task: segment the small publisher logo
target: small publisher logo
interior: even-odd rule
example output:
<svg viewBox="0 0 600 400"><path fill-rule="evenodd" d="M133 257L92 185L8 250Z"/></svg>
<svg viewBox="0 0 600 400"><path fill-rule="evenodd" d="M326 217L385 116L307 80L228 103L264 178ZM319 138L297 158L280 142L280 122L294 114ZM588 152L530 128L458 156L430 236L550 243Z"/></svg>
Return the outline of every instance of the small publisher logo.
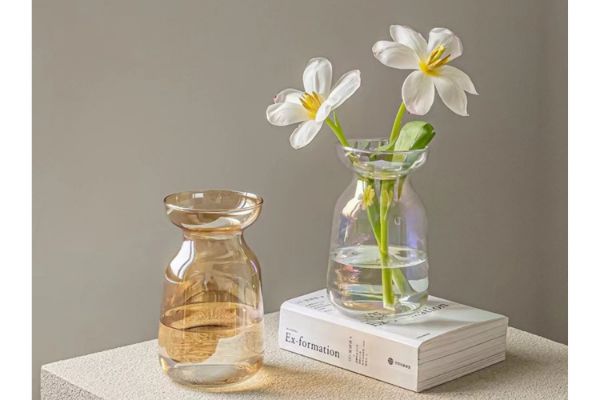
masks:
<svg viewBox="0 0 600 400"><path fill-rule="evenodd" d="M388 357L390 358L387 358L387 361L390 366L398 366L407 369L411 370L411 366L402 362L396 360L396 362L392 357Z"/></svg>

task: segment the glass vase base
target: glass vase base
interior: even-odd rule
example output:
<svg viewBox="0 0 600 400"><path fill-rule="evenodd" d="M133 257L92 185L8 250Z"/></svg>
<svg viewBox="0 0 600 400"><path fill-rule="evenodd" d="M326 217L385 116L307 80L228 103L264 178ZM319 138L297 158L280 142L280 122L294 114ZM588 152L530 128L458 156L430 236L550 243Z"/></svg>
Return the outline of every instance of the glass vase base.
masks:
<svg viewBox="0 0 600 400"><path fill-rule="evenodd" d="M164 372L174 381L184 385L210 389L234 385L246 381L255 375L261 368L263 364L263 357L257 357L232 364L212 364L214 365L188 363L184 364L176 362L159 354L159 360Z"/></svg>
<svg viewBox="0 0 600 400"><path fill-rule="evenodd" d="M379 267L382 264L378 247L373 245L360 245L337 248L330 255L328 282L327 287L330 301L345 314L352 316L359 316L371 313L394 317L409 315L413 313L426 303L428 296L428 260L424 251L406 246L390 246L386 269ZM389 302L384 304L384 291Z"/></svg>
<svg viewBox="0 0 600 400"><path fill-rule="evenodd" d="M416 293L397 300L392 307L385 307L380 295L378 296L371 295L371 298L365 298L364 293L356 293L352 294L347 292L341 293L334 290L328 290L329 301L342 313L353 318L362 318L371 315L381 318L388 319L409 316L413 314L426 304L428 297L427 292Z"/></svg>

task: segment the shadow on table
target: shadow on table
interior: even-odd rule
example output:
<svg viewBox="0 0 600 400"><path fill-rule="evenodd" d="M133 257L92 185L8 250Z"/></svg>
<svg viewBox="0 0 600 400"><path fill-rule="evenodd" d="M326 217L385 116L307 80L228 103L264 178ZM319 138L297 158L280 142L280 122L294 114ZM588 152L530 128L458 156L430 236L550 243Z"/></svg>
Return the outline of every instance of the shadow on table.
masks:
<svg viewBox="0 0 600 400"><path fill-rule="evenodd" d="M294 369L274 364L267 364L253 377L247 381L227 387L210 389L211 388L201 388L185 387L189 390L223 395L229 393L235 393L236 397L245 396L256 398L257 393L262 398L274 398L278 399L283 398L286 394L291 392L300 394L306 391L307 385L315 387L323 388L322 398L335 398L337 393L332 383L332 378L328 374L312 370ZM337 387L344 386L351 386L356 384L356 374L350 373L342 377L338 376L335 377L335 383ZM295 379L289 379L292 375Z"/></svg>
<svg viewBox="0 0 600 400"><path fill-rule="evenodd" d="M255 399L257 395L261 398L281 398L287 393L301 394L307 391L307 386L319 387L321 398L337 398L340 387L356 387L356 398L366 398L363 389L357 379L360 375L347 371L343 374L332 375L309 368L292 368L275 364L267 364L252 378L245 382L228 387L212 389L189 389L208 393L212 393L216 396L234 392L238 398L247 396ZM504 388L509 396L515 387L526 387L532 374L543 378L548 364L532 359L525 355L508 351L504 361L427 390L423 392L424 398L429 394L433 395L446 393L463 394L489 393L494 392L498 394L498 388ZM389 384L392 392L384 391L386 396L395 392L396 397L399 393L395 390L402 391L406 390Z"/></svg>

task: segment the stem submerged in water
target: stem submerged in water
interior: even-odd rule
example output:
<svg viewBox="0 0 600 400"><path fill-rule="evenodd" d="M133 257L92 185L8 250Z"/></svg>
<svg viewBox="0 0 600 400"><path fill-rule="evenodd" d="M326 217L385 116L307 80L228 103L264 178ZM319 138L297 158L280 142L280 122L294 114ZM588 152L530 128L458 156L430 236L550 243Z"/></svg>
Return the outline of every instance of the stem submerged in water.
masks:
<svg viewBox="0 0 600 400"><path fill-rule="evenodd" d="M395 296L393 285L392 271L389 267L388 219L388 212L393 199L394 180L382 180L380 186L380 234L379 249L382 272L382 298L384 308L394 310Z"/></svg>
<svg viewBox="0 0 600 400"><path fill-rule="evenodd" d="M384 308L391 310L395 310L395 287L400 295L404 296L412 290L405 278L402 270L398 268L390 268L389 239L389 225L388 216L390 207L393 201L394 191L394 186L398 181L398 197L400 197L405 178L401 177L397 181L393 180L385 180L379 181L380 190L380 194L379 198L375 197L374 201L367 208L367 215L379 251L382 281L382 300ZM375 191L375 179L363 178L363 192L370 188Z"/></svg>
<svg viewBox="0 0 600 400"><path fill-rule="evenodd" d="M372 204L368 205L367 210L368 219L372 229L374 237L378 246L380 242L380 228L379 203L377 197L374 197ZM363 191L366 192L367 188L371 188L375 194L375 183L374 179L365 178L363 181L364 185Z"/></svg>
<svg viewBox="0 0 600 400"><path fill-rule="evenodd" d="M388 212L393 200L395 180L385 180L381 181L380 198L380 237L378 242L378 246L380 255L382 272L382 295L383 305L385 309L395 310L395 301L394 284L396 285L401 296L406 294L410 289L403 274L402 270L395 268L389 268L389 254L388 231L389 227L388 216ZM386 150L391 151L394 147L400 135L403 117L406 110L405 102L402 102L398 109L389 138ZM398 198L401 196L404 178L398 179Z"/></svg>
<svg viewBox="0 0 600 400"><path fill-rule="evenodd" d="M392 268L392 278L395 284L398 289L401 296L405 296L412 292L412 287L408 283L401 268ZM402 193L404 182L406 178L403 176L398 179L397 184L398 185L397 190L397 198L400 199Z"/></svg>

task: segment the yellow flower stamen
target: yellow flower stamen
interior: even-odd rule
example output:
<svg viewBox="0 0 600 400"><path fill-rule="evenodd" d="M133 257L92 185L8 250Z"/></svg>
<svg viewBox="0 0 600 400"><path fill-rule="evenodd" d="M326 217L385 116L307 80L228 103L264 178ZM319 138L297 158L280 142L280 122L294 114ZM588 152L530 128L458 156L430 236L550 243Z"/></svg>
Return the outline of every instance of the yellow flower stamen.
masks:
<svg viewBox="0 0 600 400"><path fill-rule="evenodd" d="M373 187L371 186L366 186L363 192L362 197L362 201L361 206L364 210L370 206L374 203L375 197L375 191Z"/></svg>
<svg viewBox="0 0 600 400"><path fill-rule="evenodd" d="M432 50L428 57L426 61L421 60L419 63L419 66L422 72L428 75L433 76L439 75L437 69L448 63L451 55L449 54L442 58L442 56L446 50L445 46L439 45Z"/></svg>
<svg viewBox="0 0 600 400"><path fill-rule="evenodd" d="M450 56L449 54L442 59L440 59L433 63L429 66L432 69L434 69L446 64L449 60Z"/></svg>
<svg viewBox="0 0 600 400"><path fill-rule="evenodd" d="M312 93L304 93L300 99L302 106L307 110L309 118L315 120L317 112L323 101L323 98L317 93L313 91Z"/></svg>

